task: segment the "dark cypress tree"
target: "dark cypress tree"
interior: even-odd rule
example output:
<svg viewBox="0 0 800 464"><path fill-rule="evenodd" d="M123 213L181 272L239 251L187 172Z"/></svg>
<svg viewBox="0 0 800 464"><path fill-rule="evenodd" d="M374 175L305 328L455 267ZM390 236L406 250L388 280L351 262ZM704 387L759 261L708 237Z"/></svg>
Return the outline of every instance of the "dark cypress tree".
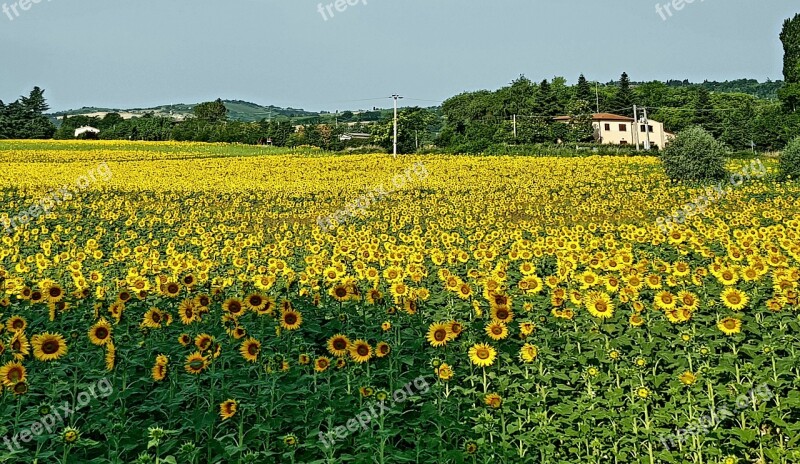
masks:
<svg viewBox="0 0 800 464"><path fill-rule="evenodd" d="M585 101L589 102L591 99L591 88L588 82L582 73L579 77L578 82L576 88L576 99Z"/></svg>
<svg viewBox="0 0 800 464"><path fill-rule="evenodd" d="M784 78L784 87L779 91L779 95L788 111L794 112L800 110L800 14L796 14L793 19L787 19L784 23L782 31L780 35L780 39L783 44L784 52L783 70Z"/></svg>
<svg viewBox="0 0 800 464"><path fill-rule="evenodd" d="M621 76L616 94L612 102L612 111L619 114L633 117L634 94L630 84L630 80L628 74L624 72Z"/></svg>

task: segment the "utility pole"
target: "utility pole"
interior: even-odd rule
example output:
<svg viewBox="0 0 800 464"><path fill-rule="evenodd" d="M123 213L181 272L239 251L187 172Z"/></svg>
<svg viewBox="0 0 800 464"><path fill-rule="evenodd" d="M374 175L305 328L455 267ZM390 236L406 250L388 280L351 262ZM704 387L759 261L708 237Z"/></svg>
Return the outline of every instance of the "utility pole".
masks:
<svg viewBox="0 0 800 464"><path fill-rule="evenodd" d="M599 107L599 82L596 82L596 112L598 113L600 112Z"/></svg>
<svg viewBox="0 0 800 464"><path fill-rule="evenodd" d="M397 151L398 129L398 99L401 99L405 97L395 94L391 96L394 100L394 133L393 152L393 156L397 157Z"/></svg>
<svg viewBox="0 0 800 464"><path fill-rule="evenodd" d="M645 106L643 110L644 112L644 120L646 136L646 142L645 146L646 150L650 150L651 148L650 133L650 127L647 112L647 107Z"/></svg>
<svg viewBox="0 0 800 464"><path fill-rule="evenodd" d="M515 140L517 137L517 125L516 114L514 114L513 117L513 133Z"/></svg>
<svg viewBox="0 0 800 464"><path fill-rule="evenodd" d="M637 147L637 152L640 151L639 128L638 110L637 105L633 105L634 120L632 130L632 139L635 139L636 149Z"/></svg>

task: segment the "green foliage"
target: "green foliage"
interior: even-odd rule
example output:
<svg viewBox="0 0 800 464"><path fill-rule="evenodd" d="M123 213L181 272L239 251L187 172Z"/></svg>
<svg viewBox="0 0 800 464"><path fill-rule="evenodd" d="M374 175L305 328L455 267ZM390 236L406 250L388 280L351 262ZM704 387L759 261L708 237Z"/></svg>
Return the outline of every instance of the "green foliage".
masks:
<svg viewBox="0 0 800 464"><path fill-rule="evenodd" d="M627 73L623 72L619 82L617 91L612 102L613 109L611 110L616 114L625 115L631 117L633 116L633 106L636 102L636 98L632 89L629 77Z"/></svg>
<svg viewBox="0 0 800 464"><path fill-rule="evenodd" d="M783 68L785 87L781 89L780 96L786 106L790 111L794 112L800 109L800 14L796 14L792 19L787 19L784 23L780 37L784 50Z"/></svg>
<svg viewBox="0 0 800 464"><path fill-rule="evenodd" d="M780 156L779 167L779 175L782 179L786 179L790 177L794 180L800 179L800 137L796 137L789 143Z"/></svg>
<svg viewBox="0 0 800 464"><path fill-rule="evenodd" d="M210 123L217 123L226 121L228 111L221 99L217 99L216 101L212 102L201 103L194 108L194 115L198 120Z"/></svg>
<svg viewBox="0 0 800 464"><path fill-rule="evenodd" d="M661 157L667 177L674 180L695 181L720 180L726 176L725 161L728 150L724 145L716 140L710 133L699 127L695 126L679 133L676 138L663 152Z"/></svg>
<svg viewBox="0 0 800 464"><path fill-rule="evenodd" d="M28 97L21 97L16 101L7 105L0 101L0 139L51 139L56 129L44 113L49 109L44 97L44 90L35 86Z"/></svg>

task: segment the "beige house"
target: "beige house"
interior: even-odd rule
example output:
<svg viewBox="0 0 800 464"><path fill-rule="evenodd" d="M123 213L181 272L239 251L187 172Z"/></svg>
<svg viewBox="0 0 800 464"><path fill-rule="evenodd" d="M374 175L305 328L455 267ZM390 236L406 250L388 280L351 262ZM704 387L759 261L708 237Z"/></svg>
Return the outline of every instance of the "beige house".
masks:
<svg viewBox="0 0 800 464"><path fill-rule="evenodd" d="M648 141L651 146L657 146L662 149L673 139L675 135L665 130L663 123L650 119L646 125L642 119L637 123L633 118L609 113L594 113L591 121L595 131L595 140L603 144L630 145L638 145L646 146ZM572 119L568 116L555 117L556 121L567 123Z"/></svg>

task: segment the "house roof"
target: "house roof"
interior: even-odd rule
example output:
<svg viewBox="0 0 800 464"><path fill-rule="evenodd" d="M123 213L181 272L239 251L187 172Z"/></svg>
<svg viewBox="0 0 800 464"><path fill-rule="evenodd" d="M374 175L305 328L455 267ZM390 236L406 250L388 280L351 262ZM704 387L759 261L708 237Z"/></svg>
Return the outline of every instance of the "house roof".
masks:
<svg viewBox="0 0 800 464"><path fill-rule="evenodd" d="M633 118L625 116L608 113L594 113L592 116L593 121L619 121L632 122L635 120ZM559 116L554 118L555 120L560 121L568 121L572 118L569 116Z"/></svg>

